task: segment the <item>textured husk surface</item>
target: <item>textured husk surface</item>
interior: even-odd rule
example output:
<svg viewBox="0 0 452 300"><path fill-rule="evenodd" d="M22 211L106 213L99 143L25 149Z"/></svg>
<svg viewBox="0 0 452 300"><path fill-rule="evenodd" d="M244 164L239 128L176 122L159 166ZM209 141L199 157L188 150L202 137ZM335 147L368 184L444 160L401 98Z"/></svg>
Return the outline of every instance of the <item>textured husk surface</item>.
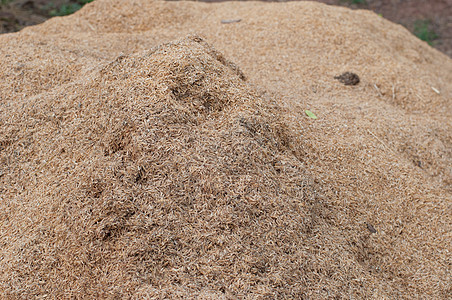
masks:
<svg viewBox="0 0 452 300"><path fill-rule="evenodd" d="M452 162L452 60L411 35L407 30L369 11L357 11L310 2L265 3L251 2L200 3L135 0L96 0L75 14L0 37L0 297L15 299L52 298L221 299L451 299ZM345 72L357 73L361 82L348 86L334 78ZM306 109L317 115L317 120L307 116Z"/></svg>

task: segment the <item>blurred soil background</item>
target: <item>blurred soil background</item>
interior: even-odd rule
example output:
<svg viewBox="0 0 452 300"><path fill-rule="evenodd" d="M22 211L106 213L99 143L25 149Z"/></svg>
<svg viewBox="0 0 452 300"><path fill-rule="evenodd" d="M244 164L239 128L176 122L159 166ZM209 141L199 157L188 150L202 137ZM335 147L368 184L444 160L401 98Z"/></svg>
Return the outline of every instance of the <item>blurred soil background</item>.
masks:
<svg viewBox="0 0 452 300"><path fill-rule="evenodd" d="M452 0L431 0L427 1L423 0L317 0L317 2L321 2L333 5L346 6L355 9L367 9L372 10L391 21L402 25L409 29L413 34L449 56L452 57ZM0 33L5 33L18 31L27 26L38 24L43 22L49 18L56 16L62 16L74 13L87 3L94 0L0 0ZM206 0L206 2L218 2L218 0Z"/></svg>

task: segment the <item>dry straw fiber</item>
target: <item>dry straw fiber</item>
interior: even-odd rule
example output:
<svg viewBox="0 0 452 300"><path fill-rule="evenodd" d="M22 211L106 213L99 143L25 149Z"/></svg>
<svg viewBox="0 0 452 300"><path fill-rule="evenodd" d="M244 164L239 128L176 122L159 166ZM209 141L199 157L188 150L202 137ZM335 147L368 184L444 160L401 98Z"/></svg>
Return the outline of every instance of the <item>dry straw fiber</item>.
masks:
<svg viewBox="0 0 452 300"><path fill-rule="evenodd" d="M253 2L198 3L137 0L96 0L72 16L52 19L43 24L0 37L0 298L21 299L45 298L224 299L451 299L452 113L452 60L411 35L407 30L367 11L356 11L310 2L267 3ZM346 72L358 74L359 84L345 85L335 78ZM306 109L317 115L317 119L307 117Z"/></svg>

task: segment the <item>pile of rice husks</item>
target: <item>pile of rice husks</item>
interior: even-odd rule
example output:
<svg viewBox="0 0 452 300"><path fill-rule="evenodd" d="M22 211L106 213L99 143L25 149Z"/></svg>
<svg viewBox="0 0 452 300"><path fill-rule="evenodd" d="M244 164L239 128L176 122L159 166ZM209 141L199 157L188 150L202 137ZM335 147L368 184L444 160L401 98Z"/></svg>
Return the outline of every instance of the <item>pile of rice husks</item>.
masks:
<svg viewBox="0 0 452 300"><path fill-rule="evenodd" d="M259 299L447 299L451 297L452 153L452 60L411 35L406 29L368 11L356 11L310 2L265 3L253 2L198 3L137 0L96 0L75 14L0 37L0 297L9 298Z"/></svg>

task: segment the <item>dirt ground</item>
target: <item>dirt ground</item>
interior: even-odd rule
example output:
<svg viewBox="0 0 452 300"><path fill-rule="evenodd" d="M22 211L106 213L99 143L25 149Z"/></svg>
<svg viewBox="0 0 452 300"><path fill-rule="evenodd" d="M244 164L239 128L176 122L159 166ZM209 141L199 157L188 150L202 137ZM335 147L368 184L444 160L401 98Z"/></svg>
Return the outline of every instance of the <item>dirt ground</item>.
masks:
<svg viewBox="0 0 452 300"><path fill-rule="evenodd" d="M365 1L343 0L314 0L333 5L345 6L356 9L367 9L372 10L382 15L387 19L404 26L414 33L416 24L424 22L427 30L434 33L432 37L431 45L451 57L452 57L452 0L432 0L428 1L420 0L369 0ZM64 5L79 4L84 1L77 0L3 0L0 4L0 33L11 32L18 31L24 27L41 23L52 16L56 10ZM206 0L206 2L219 2L216 0Z"/></svg>

